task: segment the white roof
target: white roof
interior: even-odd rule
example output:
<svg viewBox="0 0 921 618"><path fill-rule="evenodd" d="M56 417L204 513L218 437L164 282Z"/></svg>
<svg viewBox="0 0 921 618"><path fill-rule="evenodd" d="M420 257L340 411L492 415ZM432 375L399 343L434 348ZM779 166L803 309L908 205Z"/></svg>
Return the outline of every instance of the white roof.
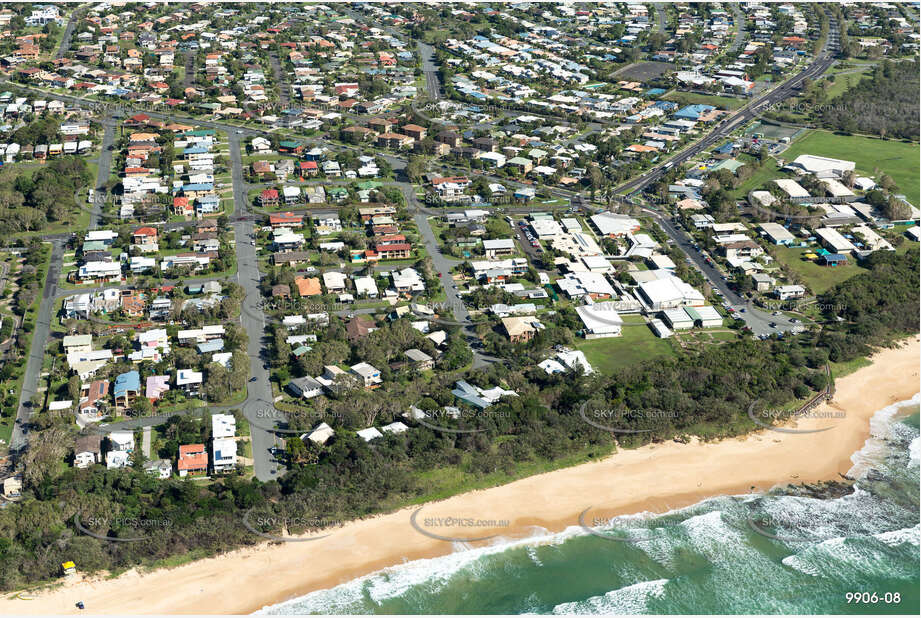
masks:
<svg viewBox="0 0 921 618"><path fill-rule="evenodd" d="M833 197L845 197L852 196L855 194L843 184L837 180L833 179L826 179L822 181L825 186L829 194Z"/></svg>
<svg viewBox="0 0 921 618"><path fill-rule="evenodd" d="M701 293L685 282L677 277L671 276L642 283L638 286L643 292L646 297L654 304L703 301L704 299Z"/></svg>
<svg viewBox="0 0 921 618"><path fill-rule="evenodd" d="M680 324L692 325L694 320L681 308L672 308L674 309L669 309L662 312L669 323L673 325Z"/></svg>
<svg viewBox="0 0 921 618"><path fill-rule="evenodd" d="M854 170L856 164L852 161L848 161L805 154L799 156L790 163L801 168L808 172L813 173L832 171L842 172Z"/></svg>
<svg viewBox="0 0 921 618"><path fill-rule="evenodd" d="M372 440L383 436L383 434L377 429L373 427L363 429L356 432L358 436L362 438L366 443Z"/></svg>
<svg viewBox="0 0 921 618"><path fill-rule="evenodd" d="M801 198L810 197L809 192L794 180L784 178L774 179L774 183L792 198Z"/></svg>
<svg viewBox="0 0 921 618"><path fill-rule="evenodd" d="M590 374L594 372L583 351L577 350L565 350L557 353L557 359L569 368L582 368L586 374Z"/></svg>
<svg viewBox="0 0 921 618"><path fill-rule="evenodd" d="M357 294L377 294L378 290L374 278L370 276L363 276L361 277L356 277L354 280Z"/></svg>
<svg viewBox="0 0 921 618"><path fill-rule="evenodd" d="M401 433L406 431L409 429L408 426L401 422L397 421L386 425L381 428L383 432L392 433Z"/></svg>
<svg viewBox="0 0 921 618"><path fill-rule="evenodd" d="M632 231L640 227L639 221L629 216L606 212L591 216L590 219L602 235L622 235Z"/></svg>
<svg viewBox="0 0 921 618"><path fill-rule="evenodd" d="M182 369L177 372L176 384L179 386L190 384L198 384L202 383L203 377L203 373L189 370L187 369Z"/></svg>
<svg viewBox="0 0 921 618"><path fill-rule="evenodd" d="M856 248L852 243L835 230L831 228L823 227L815 230L816 235L817 235L830 245L835 252L847 252L855 250Z"/></svg>
<svg viewBox="0 0 921 618"><path fill-rule="evenodd" d="M237 441L231 438L217 438L213 440L212 447L215 463L226 463L229 461L235 461L237 450Z"/></svg>
<svg viewBox="0 0 921 618"><path fill-rule="evenodd" d="M557 285L568 295L572 297L582 296L586 294L591 294L615 296L616 292L603 274L589 271L587 272L567 273L565 277L557 279Z"/></svg>
<svg viewBox="0 0 921 618"><path fill-rule="evenodd" d="M214 414L212 417L212 436L215 438L230 438L235 436L236 428L235 416L228 414Z"/></svg>
<svg viewBox="0 0 921 618"><path fill-rule="evenodd" d="M768 191L753 191L750 195L751 199L758 201L761 205L765 207L769 206L775 202L776 198Z"/></svg>
<svg viewBox="0 0 921 618"><path fill-rule="evenodd" d="M109 240L113 240L118 237L118 233L114 231L110 230L92 230L87 233L85 237L85 241Z"/></svg>
<svg viewBox="0 0 921 618"><path fill-rule="evenodd" d="M510 238L508 239L502 239L484 240L483 245L485 250L502 249L514 249L514 240Z"/></svg>
<svg viewBox="0 0 921 618"><path fill-rule="evenodd" d="M306 438L318 444L325 444L327 440L335 434L335 432L327 423L323 422L314 429Z"/></svg>
<svg viewBox="0 0 921 618"><path fill-rule="evenodd" d="M347 277L345 274L334 271L323 272L323 278L324 284L327 289L336 288L341 288L345 287Z"/></svg>
<svg viewBox="0 0 921 618"><path fill-rule="evenodd" d="M760 224L761 229L774 240L778 242L795 240L795 236L780 224L773 222L766 222Z"/></svg>
<svg viewBox="0 0 921 618"><path fill-rule="evenodd" d="M623 321L616 309L616 303L595 303L591 305L584 305L576 307L576 311L588 331L595 334L616 334L620 332Z"/></svg>
<svg viewBox="0 0 921 618"><path fill-rule="evenodd" d="M696 306L692 308L700 317L704 321L718 321L722 323L723 317L712 305L706 305L704 306Z"/></svg>

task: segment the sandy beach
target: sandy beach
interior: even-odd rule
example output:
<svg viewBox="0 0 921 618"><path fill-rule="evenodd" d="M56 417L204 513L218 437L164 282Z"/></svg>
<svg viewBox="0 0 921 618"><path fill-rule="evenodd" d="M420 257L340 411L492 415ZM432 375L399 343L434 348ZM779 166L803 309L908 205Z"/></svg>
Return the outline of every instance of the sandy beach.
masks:
<svg viewBox="0 0 921 618"><path fill-rule="evenodd" d="M434 535L470 538L496 534L508 539L534 535L536 526L553 533L578 524L580 513L591 507L586 519L647 511L658 513L694 504L707 497L762 491L778 485L840 479L852 466L851 456L862 447L869 434L869 419L881 408L919 393L919 339L911 338L900 348L878 352L871 365L838 380L834 399L791 427L801 430L831 428L817 433L784 433L767 430L742 438L713 443L667 443L621 452L600 461L535 476L498 487L465 494L424 506L416 519L420 527ZM344 525L322 540L262 545L181 566L143 574L132 571L114 579L93 578L77 579L47 591L23 594L27 601L9 594L0 599L0 615L77 613L75 602L83 599L88 614L243 614L319 589L331 587L379 569L412 560L452 553L454 544L419 532L409 522L418 507ZM440 526L432 519L449 517L510 522L500 526ZM824 412L839 412L838 418L821 418Z"/></svg>

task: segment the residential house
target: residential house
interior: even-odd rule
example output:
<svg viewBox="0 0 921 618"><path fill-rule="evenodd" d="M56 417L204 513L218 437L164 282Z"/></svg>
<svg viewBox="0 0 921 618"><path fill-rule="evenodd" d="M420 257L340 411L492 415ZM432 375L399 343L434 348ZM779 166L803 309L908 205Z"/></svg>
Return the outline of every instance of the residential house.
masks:
<svg viewBox="0 0 921 618"><path fill-rule="evenodd" d="M131 406L138 396L140 391L140 376L138 371L134 370L121 374L117 376L114 384L113 391L116 407L127 408Z"/></svg>
<svg viewBox="0 0 921 618"><path fill-rule="evenodd" d="M178 463L177 467L179 472L180 477L203 475L207 473L208 459L208 455L204 444L191 444L187 445L180 445L179 450Z"/></svg>

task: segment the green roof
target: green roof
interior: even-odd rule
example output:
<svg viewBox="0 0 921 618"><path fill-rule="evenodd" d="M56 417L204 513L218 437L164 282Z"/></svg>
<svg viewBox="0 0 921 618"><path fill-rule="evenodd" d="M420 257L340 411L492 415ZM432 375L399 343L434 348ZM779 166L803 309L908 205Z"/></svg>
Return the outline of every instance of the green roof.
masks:
<svg viewBox="0 0 921 618"><path fill-rule="evenodd" d="M686 306L684 310L690 317L694 321L702 320L702 316L692 307Z"/></svg>
<svg viewBox="0 0 921 618"><path fill-rule="evenodd" d="M375 181L369 180L357 184L357 188L360 190L365 190L374 189L383 185L381 184L383 183Z"/></svg>
<svg viewBox="0 0 921 618"><path fill-rule="evenodd" d="M725 159L723 160L712 168L711 171L716 171L724 169L728 169L729 171L734 173L738 168L744 165L744 163L735 159L729 158L731 159Z"/></svg>
<svg viewBox="0 0 921 618"><path fill-rule="evenodd" d="M215 131L210 129L199 129L197 130L192 130L184 132L182 136L196 136L200 137L205 136L211 136L215 134Z"/></svg>
<svg viewBox="0 0 921 618"><path fill-rule="evenodd" d="M280 141L279 144L281 147L288 148L295 148L303 146L300 142L288 140Z"/></svg>
<svg viewBox="0 0 921 618"><path fill-rule="evenodd" d="M348 195L348 190L344 187L331 187L326 190L327 195Z"/></svg>

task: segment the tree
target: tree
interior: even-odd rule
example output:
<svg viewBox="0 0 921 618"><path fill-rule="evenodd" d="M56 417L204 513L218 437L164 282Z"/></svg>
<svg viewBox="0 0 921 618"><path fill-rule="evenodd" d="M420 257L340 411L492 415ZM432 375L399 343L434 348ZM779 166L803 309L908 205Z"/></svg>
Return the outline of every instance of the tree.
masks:
<svg viewBox="0 0 921 618"><path fill-rule="evenodd" d="M426 162L424 157L414 155L409 157L409 160L406 167L406 174L410 181L415 183L421 180L426 170Z"/></svg>
<svg viewBox="0 0 921 618"><path fill-rule="evenodd" d="M142 396L138 396L132 405L132 409L136 416L141 417L145 417L150 416L153 410L153 405L147 397Z"/></svg>
<svg viewBox="0 0 921 618"><path fill-rule="evenodd" d="M80 400L81 390L82 383L79 377L75 375L70 377L68 381L68 394L70 398L73 402L77 402Z"/></svg>

